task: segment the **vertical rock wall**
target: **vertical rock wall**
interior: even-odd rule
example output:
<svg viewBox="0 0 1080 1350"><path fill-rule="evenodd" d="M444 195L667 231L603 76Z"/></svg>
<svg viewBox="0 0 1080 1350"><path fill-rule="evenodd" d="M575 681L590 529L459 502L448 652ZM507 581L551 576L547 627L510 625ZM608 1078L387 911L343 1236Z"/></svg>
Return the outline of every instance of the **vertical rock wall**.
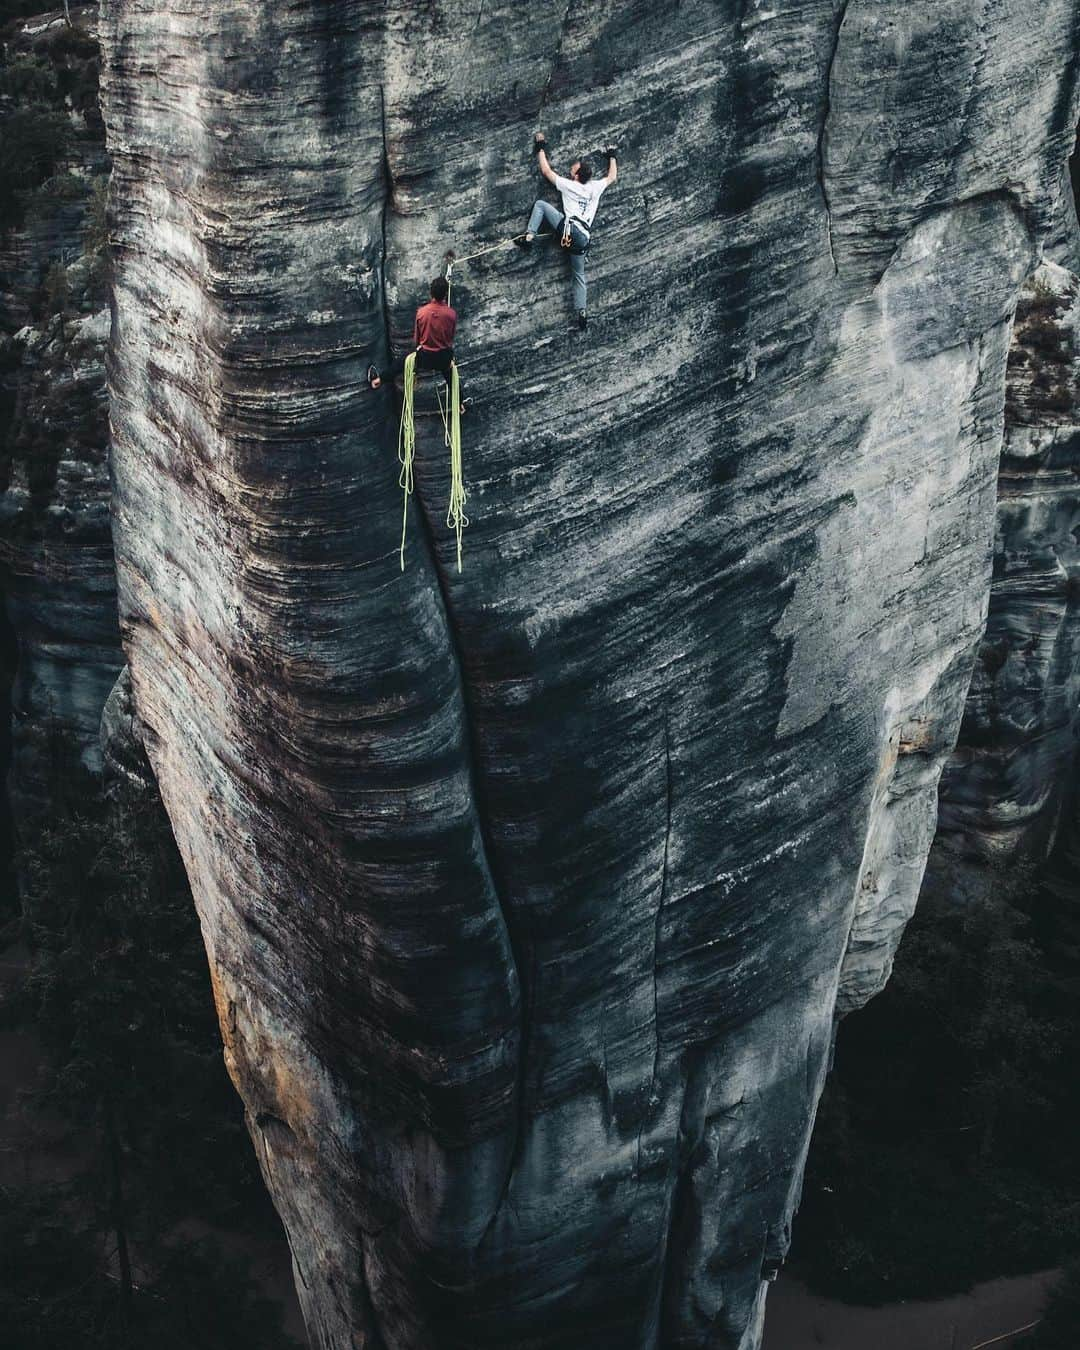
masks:
<svg viewBox="0 0 1080 1350"><path fill-rule="evenodd" d="M940 771L954 741L986 606L1006 358L1015 297L1049 230L1076 117L1076 19L1069 3L715 3L389 4L212 0L194 7L106 0L103 13L116 279L110 370L122 622L139 717L202 917L230 1066L289 1238L312 1342L319 1347L754 1347L760 1331L763 1266L783 1257L836 1008L855 1006L879 986L922 877ZM542 124L558 167L615 139L621 177L601 202L587 336L573 331L565 261L549 252L488 254L454 279L463 374L477 403L465 426L470 525L461 575L443 522L448 470L437 422L421 430L406 574L398 572L400 513L390 400L366 391L363 368L399 339L443 258L517 232L541 184L527 146Z"/></svg>
<svg viewBox="0 0 1080 1350"><path fill-rule="evenodd" d="M1020 860L1040 865L1054 847L1063 808L1070 798L1080 686L1080 428L1076 421L1080 404L1080 283L1074 273L1045 262L1026 284L1018 309L1008 367L1005 436L1000 470L993 580L987 628L975 669L957 749L942 780L940 832L934 868L953 880L969 872L972 885L986 880L985 863L999 869Z"/></svg>

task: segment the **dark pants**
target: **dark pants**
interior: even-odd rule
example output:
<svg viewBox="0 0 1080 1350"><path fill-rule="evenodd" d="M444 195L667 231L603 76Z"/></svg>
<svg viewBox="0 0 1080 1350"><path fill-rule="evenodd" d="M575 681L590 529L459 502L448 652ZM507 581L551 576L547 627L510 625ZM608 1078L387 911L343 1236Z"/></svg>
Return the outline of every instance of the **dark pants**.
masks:
<svg viewBox="0 0 1080 1350"><path fill-rule="evenodd" d="M432 352L422 349L416 349L417 360L415 368L419 371L438 371L448 376L449 370L454 358L454 352L453 347ZM393 359L390 373L392 379L403 375L405 361L410 352ZM461 383L459 369L459 388Z"/></svg>
<svg viewBox="0 0 1080 1350"><path fill-rule="evenodd" d="M454 359L454 348L449 348L431 352L421 348L417 352L417 370L436 370L447 373Z"/></svg>
<svg viewBox="0 0 1080 1350"><path fill-rule="evenodd" d="M585 269L585 253L589 244L589 236L577 222L570 222L569 227L576 251L568 249L572 281L574 307L583 312L586 307L587 291ZM541 225L546 223L552 233L549 237L562 236L568 227L565 215L551 204L542 200L537 200L527 226L528 232L542 238Z"/></svg>

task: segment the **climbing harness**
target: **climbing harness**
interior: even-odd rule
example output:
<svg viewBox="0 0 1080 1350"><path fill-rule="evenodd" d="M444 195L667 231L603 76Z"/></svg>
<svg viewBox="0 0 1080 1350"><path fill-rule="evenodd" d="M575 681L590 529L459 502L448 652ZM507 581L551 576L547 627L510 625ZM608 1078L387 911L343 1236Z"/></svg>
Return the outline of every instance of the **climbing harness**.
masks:
<svg viewBox="0 0 1080 1350"><path fill-rule="evenodd" d="M436 396L443 425L445 446L450 450L450 493L447 516L447 527L455 532L456 540L457 571L462 572L462 533L469 523L464 511L466 496L463 479L460 418L460 380L456 363L451 363L447 376L447 400L445 404L437 385ZM401 467L399 485L403 491L403 512L401 540L399 553L400 567L403 572L409 498L414 492L416 352L411 352L404 361L402 411L399 425L398 456Z"/></svg>
<svg viewBox="0 0 1080 1350"><path fill-rule="evenodd" d="M560 239L561 246L566 249L574 256L583 256L588 254L591 244L591 229L583 221L576 217L569 217L564 213L562 225L563 232ZM573 230L574 225L585 237L584 245L578 245Z"/></svg>

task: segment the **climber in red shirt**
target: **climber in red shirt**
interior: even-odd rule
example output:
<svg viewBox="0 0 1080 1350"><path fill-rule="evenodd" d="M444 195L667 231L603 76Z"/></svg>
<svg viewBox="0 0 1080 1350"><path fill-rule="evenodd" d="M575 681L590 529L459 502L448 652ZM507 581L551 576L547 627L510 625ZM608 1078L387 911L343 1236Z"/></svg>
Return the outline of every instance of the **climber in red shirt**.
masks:
<svg viewBox="0 0 1080 1350"><path fill-rule="evenodd" d="M414 327L414 343L418 352L418 367L430 369L447 369L453 358L453 341L456 329L457 318L455 310L447 304L448 284L444 277L438 277L431 284L431 300L416 311Z"/></svg>
<svg viewBox="0 0 1080 1350"><path fill-rule="evenodd" d="M431 281L429 302L418 309L415 316L413 342L417 357L416 366L418 370L439 371L448 376L454 361L453 342L456 330L457 318L455 310L447 304L448 284L445 277L440 276ZM383 379L376 366L372 363L367 370L369 388L378 389ZM404 357L393 361L392 375L400 374L404 368ZM467 400L463 400L461 412L466 410Z"/></svg>

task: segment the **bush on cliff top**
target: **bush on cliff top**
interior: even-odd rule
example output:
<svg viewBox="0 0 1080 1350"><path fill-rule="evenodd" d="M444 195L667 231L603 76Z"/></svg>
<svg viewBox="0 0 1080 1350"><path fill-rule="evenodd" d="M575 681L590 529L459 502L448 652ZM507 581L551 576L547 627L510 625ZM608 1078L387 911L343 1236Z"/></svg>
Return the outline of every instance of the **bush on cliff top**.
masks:
<svg viewBox="0 0 1080 1350"><path fill-rule="evenodd" d="M34 40L20 35L18 25L10 25L0 64L0 227L9 229L21 223L28 208L36 208L39 216L55 204L42 187L57 170L73 159L94 164L102 158L102 131L98 95L98 49L96 40L83 30L59 24ZM0 21L9 16L0 9Z"/></svg>

